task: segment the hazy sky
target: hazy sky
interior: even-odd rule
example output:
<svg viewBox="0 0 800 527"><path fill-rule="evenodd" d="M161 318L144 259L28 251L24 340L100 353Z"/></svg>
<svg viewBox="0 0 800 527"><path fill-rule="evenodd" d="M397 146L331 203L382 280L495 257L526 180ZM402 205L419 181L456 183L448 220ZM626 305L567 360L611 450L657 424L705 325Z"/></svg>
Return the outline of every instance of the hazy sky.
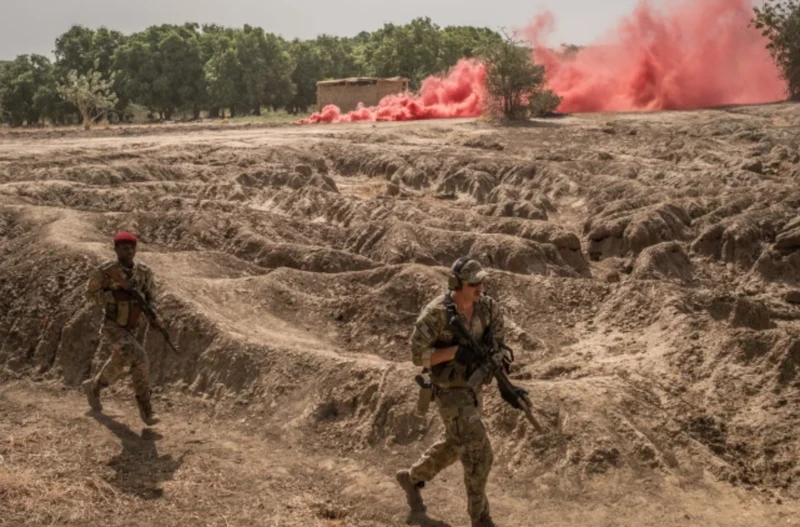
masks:
<svg viewBox="0 0 800 527"><path fill-rule="evenodd" d="M287 38L310 38L322 33L351 37L364 29L370 31L380 28L385 22L406 23L417 16L427 16L440 25L470 25L509 29L526 25L540 9L546 8L555 13L558 27L551 44L569 43L586 44L613 27L619 18L631 12L637 0L311 0L0 0L0 60L7 60L24 53L51 54L55 38L73 24L81 24L94 28L104 25L128 34L155 24L184 22L215 23L228 26L254 25ZM654 0L656 6L665 0Z"/></svg>

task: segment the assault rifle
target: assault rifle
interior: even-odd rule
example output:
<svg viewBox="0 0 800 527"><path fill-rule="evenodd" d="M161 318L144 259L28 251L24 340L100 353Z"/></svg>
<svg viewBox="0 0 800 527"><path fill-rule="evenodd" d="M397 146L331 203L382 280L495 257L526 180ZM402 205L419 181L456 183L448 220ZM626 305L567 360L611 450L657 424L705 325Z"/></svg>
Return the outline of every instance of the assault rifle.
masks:
<svg viewBox="0 0 800 527"><path fill-rule="evenodd" d="M152 326L154 326L162 335L165 341L176 354L180 354L177 348L172 342L168 333L164 327L160 324L156 324L156 321L159 320L157 314L141 292L133 286L132 288L121 275L118 270L105 271L105 274L115 282L119 286L121 290L128 294L132 299L142 310Z"/></svg>
<svg viewBox="0 0 800 527"><path fill-rule="evenodd" d="M503 367L502 361L495 362L488 346L478 342L456 314L450 317L449 325L461 339L463 344L471 348L481 359L480 368L469 377L468 382L472 388L476 389L492 376L496 379L502 398L513 407L523 411L527 419L538 433L545 433L544 429L538 422L533 415L530 402L525 391L517 388L510 381ZM488 329L489 334L487 340L491 340L491 329Z"/></svg>

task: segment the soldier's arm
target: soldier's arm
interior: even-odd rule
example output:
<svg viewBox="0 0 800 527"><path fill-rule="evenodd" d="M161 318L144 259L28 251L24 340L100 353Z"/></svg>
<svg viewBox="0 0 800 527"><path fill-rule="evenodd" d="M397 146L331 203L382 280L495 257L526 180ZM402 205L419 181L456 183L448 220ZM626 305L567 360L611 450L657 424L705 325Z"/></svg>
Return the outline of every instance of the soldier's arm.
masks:
<svg viewBox="0 0 800 527"><path fill-rule="evenodd" d="M499 344L503 344L505 339L505 329L504 318L498 302L492 299L491 306L492 334L494 338Z"/></svg>
<svg viewBox="0 0 800 527"><path fill-rule="evenodd" d="M158 285L156 281L152 270L148 270L145 274L145 278L144 283L142 287L142 293L150 306L155 310L156 308L155 300L158 290Z"/></svg>
<svg viewBox="0 0 800 527"><path fill-rule="evenodd" d="M86 300L100 306L105 306L105 304L114 302L113 292L106 288L106 278L101 269L95 269L89 279L85 293Z"/></svg>
<svg viewBox="0 0 800 527"><path fill-rule="evenodd" d="M151 322L160 328L164 328L164 324L158 313L155 299L158 289L158 285L153 272L148 268L142 288L142 293L149 306L152 308L155 314L155 318Z"/></svg>
<svg viewBox="0 0 800 527"><path fill-rule="evenodd" d="M504 318L498 302L492 300L491 306L492 333L495 344L493 355L493 359L503 366L507 373L510 371L510 367L514 360L513 354L509 349L504 347L506 334L505 327Z"/></svg>
<svg viewBox="0 0 800 527"><path fill-rule="evenodd" d="M458 348L454 347L439 349L433 347L443 327L444 322L441 316L434 311L429 312L423 312L417 321L411 338L412 362L417 366L428 368L435 365L454 360L456 352Z"/></svg>

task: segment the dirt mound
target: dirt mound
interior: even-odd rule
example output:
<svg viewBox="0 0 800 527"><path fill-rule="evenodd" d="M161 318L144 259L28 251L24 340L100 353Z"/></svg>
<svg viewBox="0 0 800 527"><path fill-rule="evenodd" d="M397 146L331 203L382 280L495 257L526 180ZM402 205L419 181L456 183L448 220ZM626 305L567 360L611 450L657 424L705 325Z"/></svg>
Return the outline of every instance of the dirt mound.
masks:
<svg viewBox="0 0 800 527"><path fill-rule="evenodd" d="M637 279L644 280L675 280L686 283L692 282L692 264L689 257L681 245L676 242L666 242L647 248L641 252L634 262L632 276Z"/></svg>
<svg viewBox="0 0 800 527"><path fill-rule="evenodd" d="M770 320L769 312L763 303L755 302L743 297L739 297L735 302L730 319L731 326L735 328L741 327L745 327L756 330L764 330L776 327L774 323Z"/></svg>
<svg viewBox="0 0 800 527"><path fill-rule="evenodd" d="M598 116L566 117L556 125L500 129L444 123L399 123L365 127L242 130L142 136L140 143L112 136L7 141L0 150L0 378L37 377L75 388L105 358L97 353L98 313L81 298L88 272L112 256L109 240L117 230L132 230L141 239L139 259L154 269L163 290L158 301L182 355L171 354L157 333L147 334L145 346L152 363L152 380L167 402L177 392L262 433L289 440L299 457L324 450L339 458L365 456L364 466L386 466L390 486L368 483L398 501L390 472L409 463L441 430L438 418L416 415L415 369L409 362L408 338L421 308L444 291L448 267L462 254L479 258L490 271L485 290L503 306L508 343L517 356L511 378L531 393L537 416L553 429L540 436L492 390L486 391L486 424L496 452L492 491L501 508L519 495L519 511L504 513L513 525L528 521L531 504L574 502L594 489L641 489L644 480L652 482L650 498L664 511L689 502L689 488L701 503L745 489L787 503L800 496L795 409L800 370L800 308L793 297L800 279L799 197L793 170L797 139L783 126L766 126L775 119L791 121L796 110L777 106L739 113L728 110L620 116L610 124ZM355 525L395 524L393 518L345 515ZM640 525L650 520L616 515L621 525ZM364 494L365 483L356 481L341 494ZM445 494L440 502L457 510L455 494Z"/></svg>
<svg viewBox="0 0 800 527"><path fill-rule="evenodd" d="M722 261L740 264L744 267L751 267L760 255L762 250L762 233L757 223L749 218L741 218L716 224L710 227L699 236L692 245L692 249L695 253L709 256Z"/></svg>
<svg viewBox="0 0 800 527"><path fill-rule="evenodd" d="M791 221L784 227L783 231L778 234L776 238L775 248L785 254L795 252L800 250L800 216Z"/></svg>
<svg viewBox="0 0 800 527"><path fill-rule="evenodd" d="M585 224L584 231L589 241L588 253L592 259L598 260L606 257L637 255L646 248L663 242L687 240L691 234L691 217L681 206L674 204L656 205L641 207L636 204L622 202L619 206L601 211L593 215Z"/></svg>

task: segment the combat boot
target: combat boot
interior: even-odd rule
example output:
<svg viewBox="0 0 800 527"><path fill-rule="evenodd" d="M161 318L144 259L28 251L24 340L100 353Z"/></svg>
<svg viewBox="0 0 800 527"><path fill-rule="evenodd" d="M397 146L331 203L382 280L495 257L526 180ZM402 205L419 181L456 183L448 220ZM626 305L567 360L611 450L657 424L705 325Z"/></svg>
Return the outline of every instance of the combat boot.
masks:
<svg viewBox="0 0 800 527"><path fill-rule="evenodd" d="M136 399L139 410L140 416L143 422L149 426L155 425L161 421L153 413L152 407L149 398L142 397L137 395Z"/></svg>
<svg viewBox="0 0 800 527"><path fill-rule="evenodd" d="M91 379L90 379L83 382L81 386L86 394L89 405L93 411L101 412L103 408L100 399L100 387Z"/></svg>
<svg viewBox="0 0 800 527"><path fill-rule="evenodd" d="M401 488L405 491L408 504L413 514L424 513L426 510L420 491L425 482L419 482L415 483L412 478L409 470L401 470L396 473L396 478Z"/></svg>

